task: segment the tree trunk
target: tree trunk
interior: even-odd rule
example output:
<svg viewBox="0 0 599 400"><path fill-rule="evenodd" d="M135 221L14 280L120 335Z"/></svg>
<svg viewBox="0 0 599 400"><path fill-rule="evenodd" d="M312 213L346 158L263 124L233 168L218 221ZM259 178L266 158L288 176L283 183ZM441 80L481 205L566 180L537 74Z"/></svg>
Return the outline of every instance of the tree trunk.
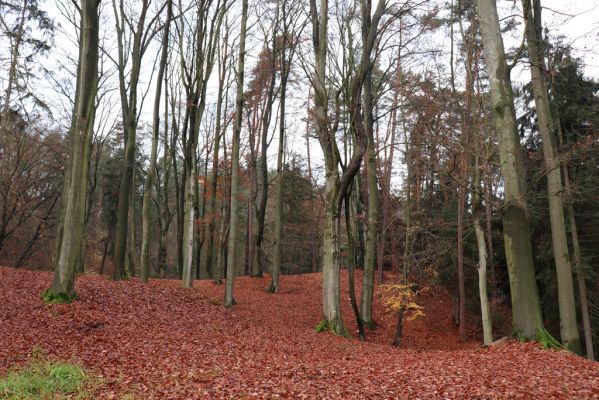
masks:
<svg viewBox="0 0 599 400"><path fill-rule="evenodd" d="M193 277L194 241L195 219L195 211L194 206L196 190L196 179L194 179L197 175L195 171L196 161L192 153L192 167L187 172L185 179L185 186L183 218L184 222L183 225L184 229L183 234L183 264L182 283L183 287L190 288L193 284Z"/></svg>
<svg viewBox="0 0 599 400"><path fill-rule="evenodd" d="M233 135L231 161L231 182L229 236L227 257L226 282L226 286L224 303L225 307L231 307L235 304L234 295L234 288L235 270L237 266L237 230L239 207L239 164L240 136L242 121L242 116L244 103L243 92L244 80L245 50L247 29L248 7L248 0L243 0L242 5L242 14L238 64L237 71L236 105L235 120L233 131Z"/></svg>
<svg viewBox="0 0 599 400"><path fill-rule="evenodd" d="M354 313L358 330L359 338L361 341L365 341L365 325L358 306L355 293L355 271L357 255L356 237L357 231L355 214L353 216L351 199L357 197L352 196L353 190L345 196L344 204L345 206L345 219L348 242L348 281L351 306Z"/></svg>
<svg viewBox="0 0 599 400"><path fill-rule="evenodd" d="M347 333L342 318L340 304L339 246L339 223L338 206L337 208L339 193L339 175L335 164L335 170L327 169L326 174L325 197L325 217L323 233L323 247L324 251L323 258L323 308L324 322L327 328L337 334L344 335Z"/></svg>
<svg viewBox="0 0 599 400"><path fill-rule="evenodd" d="M160 104L163 80L168 58L168 48L170 21L172 17L172 0L167 0L167 17L163 33L161 55L158 74L157 76L152 128L152 139L149 170L148 170L144 187L144 193L142 209L142 237L141 260L141 282L148 282L149 274L150 220L150 212L152 188L155 176L158 141L159 137L160 111Z"/></svg>
<svg viewBox="0 0 599 400"><path fill-rule="evenodd" d="M360 306L362 318L366 327L372 330L375 326L372 315L372 308L374 288L374 272L376 267L380 202L377 176L375 143L373 129L373 110L372 75L368 72L364 84L363 104L364 112L364 124L368 137L368 146L366 152L367 183L368 189L368 220L366 242L365 265L364 263L362 293Z"/></svg>
<svg viewBox="0 0 599 400"><path fill-rule="evenodd" d="M487 284L487 260L485 236L479 219L477 216L474 221L474 227L477 243L479 263L478 267L479 283L479 291L481 307L481 315L483 330L483 343L486 345L490 344L493 340L492 331L492 323L488 297Z"/></svg>
<svg viewBox="0 0 599 400"><path fill-rule="evenodd" d="M466 193L465 188L458 187L457 234L457 258L458 280L459 317L459 333L462 341L466 341L466 296L465 285L464 262L464 243L463 245L464 227L465 199Z"/></svg>
<svg viewBox="0 0 599 400"><path fill-rule="evenodd" d="M149 5L149 0L142 0L140 15L135 29L125 22L126 18L122 0L118 9L115 1L113 1L117 36L118 52L118 68L119 86L124 127L124 142L125 150L122 175L120 184L117 211L117 223L115 233L114 272L113 279L118 280L125 278L125 262L127 246L127 239L129 232L129 212L135 160L137 121L137 88L139 80L142 57L142 40L145 30L145 18ZM125 55L126 50L124 46L126 25L133 30L133 42L130 56ZM129 81L127 85L125 67L129 56L132 62Z"/></svg>
<svg viewBox="0 0 599 400"><path fill-rule="evenodd" d="M562 195L563 188L554 137L555 133L555 127L551 113L546 82L544 76L545 68L542 33L540 0L534 0L534 12L530 0L523 0L522 4L525 11L525 31L527 40L533 91L538 119L538 127L542 140L544 157L547 174L549 208L553 249L557 278L561 341L565 347L577 353L581 353L581 345L577 326L576 309L572 274L569 256Z"/></svg>
<svg viewBox="0 0 599 400"><path fill-rule="evenodd" d="M99 27L98 5L100 1L94 0L83 0L81 4L81 19L80 42L76 101L71 128L71 151L65 183L64 197L62 201L62 209L63 222L59 228L58 248L53 267L55 272L53 281L49 289L45 292L43 297L46 301L55 302L68 302L76 298L74 287L75 276L78 269L76 263L81 260L81 247L83 234L88 172L88 158L90 154L95 115L95 104L98 81Z"/></svg>
<svg viewBox="0 0 599 400"><path fill-rule="evenodd" d="M274 250L272 270L272 278L269 290L272 293L278 293L279 289L279 280L281 269L281 242L283 199L282 193L284 180L283 163L283 159L285 136L285 131L286 79L282 79L281 86L280 112L279 138L277 156L277 177L275 193L275 221L274 244ZM285 73L285 47L283 47L281 56L283 73Z"/></svg>
<svg viewBox="0 0 599 400"><path fill-rule="evenodd" d="M587 296L586 281L586 274L582 262L582 254L578 234L575 211L572 203L573 199L568 167L565 163L562 167L564 180L564 185L567 198L566 203L567 208L568 222L570 226L571 238L579 292L581 313L583 324L586 353L587 358L591 360L595 360L593 341L592 325L589 310L589 304ZM560 146L563 146L563 135L559 115L557 115L556 120L558 137Z"/></svg>
<svg viewBox="0 0 599 400"><path fill-rule="evenodd" d="M499 23L495 0L477 0L478 8L478 16L486 58L485 61L488 71L494 122L499 142L500 166L504 181L504 207L503 216L505 248L510 282L514 332L530 339L534 339L539 331L544 329L533 262L526 194L526 180L517 128L511 83Z"/></svg>
<svg viewBox="0 0 599 400"><path fill-rule="evenodd" d="M135 188L135 169L134 167L132 182L130 190L130 204L128 221L127 246L127 260L126 277L134 277L137 269L136 239L135 224L136 219L135 198L136 193Z"/></svg>
<svg viewBox="0 0 599 400"><path fill-rule="evenodd" d="M219 64L218 73L219 79L217 99L215 136L212 160L212 168L209 181L208 200L206 210L207 219L206 232L205 234L207 243L205 255L206 272L211 275L214 280L216 276L213 266L214 240L216 217L216 201L217 193L219 154L222 131L222 116L223 96L226 73L226 66L228 55L227 49L228 37L228 30L226 30L223 40L224 53L221 58L219 48Z"/></svg>

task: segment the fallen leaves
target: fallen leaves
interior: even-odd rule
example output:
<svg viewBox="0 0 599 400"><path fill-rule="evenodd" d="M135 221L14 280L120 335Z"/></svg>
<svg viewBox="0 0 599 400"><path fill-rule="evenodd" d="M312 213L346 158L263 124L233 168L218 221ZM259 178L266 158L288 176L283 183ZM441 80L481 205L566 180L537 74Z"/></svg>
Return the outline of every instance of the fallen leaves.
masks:
<svg viewBox="0 0 599 400"><path fill-rule="evenodd" d="M426 316L406 324L405 349L391 348L395 316L383 314L380 298L374 310L380 328L368 334L368 343L313 332L321 313L321 275L282 276L280 294L267 294L268 279L240 278L236 280L237 307L226 309L220 305L224 288L208 281L196 282L193 289L182 289L178 281L152 281L146 286L137 281L113 282L98 276L81 276L76 283L79 300L70 305L43 306L38 297L51 281L51 273L0 268L0 371L4 372L13 365L26 362L34 349L44 348L50 357L78 361L103 381L93 394L98 398L121 398L127 394L150 399L215 398L266 398L345 399L360 398L419 399L599 398L599 365L563 351L544 351L534 344L508 343L491 348L479 349L477 343L461 343L451 320L451 309L446 293L429 294L418 300L426 309ZM352 321L347 293L343 292L345 323Z"/></svg>

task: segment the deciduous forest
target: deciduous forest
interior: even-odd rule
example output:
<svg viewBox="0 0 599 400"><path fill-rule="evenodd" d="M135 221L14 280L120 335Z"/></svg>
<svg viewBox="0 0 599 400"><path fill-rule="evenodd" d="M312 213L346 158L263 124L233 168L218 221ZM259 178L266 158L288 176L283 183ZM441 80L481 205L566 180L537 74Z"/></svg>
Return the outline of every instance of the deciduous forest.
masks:
<svg viewBox="0 0 599 400"><path fill-rule="evenodd" d="M190 399L195 398L418 399L599 398L599 247L599 134L598 5L597 1L513 0L1 0L0 11L0 398Z"/></svg>

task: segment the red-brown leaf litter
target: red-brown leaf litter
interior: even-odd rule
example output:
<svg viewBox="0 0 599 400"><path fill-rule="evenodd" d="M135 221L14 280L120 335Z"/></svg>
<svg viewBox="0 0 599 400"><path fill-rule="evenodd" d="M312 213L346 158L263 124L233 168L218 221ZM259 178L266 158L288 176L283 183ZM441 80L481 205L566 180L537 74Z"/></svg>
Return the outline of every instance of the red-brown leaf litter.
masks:
<svg viewBox="0 0 599 400"><path fill-rule="evenodd" d="M443 290L432 290L417 300L425 307L426 316L406 323L403 349L390 346L395 326L395 315L384 315L378 294L375 316L380 327L369 333L367 342L315 332L321 313L321 275L282 276L280 294L266 294L269 278L237 278L235 296L238 304L230 310L222 306L223 288L208 281L196 282L193 289L183 289L177 280L152 280L147 286L134 279L116 283L98 275L85 275L78 278L76 285L79 300L69 305L44 305L39 296L51 281L51 273L0 268L0 373L27 362L34 353L44 352L48 358L78 362L100 382L91 391L93 398L185 399L256 398L332 399L599 399L599 364L563 351L544 351L536 345L510 342L490 348L481 348L477 342L461 343L452 320L450 298ZM345 322L356 336L346 288L343 294Z"/></svg>

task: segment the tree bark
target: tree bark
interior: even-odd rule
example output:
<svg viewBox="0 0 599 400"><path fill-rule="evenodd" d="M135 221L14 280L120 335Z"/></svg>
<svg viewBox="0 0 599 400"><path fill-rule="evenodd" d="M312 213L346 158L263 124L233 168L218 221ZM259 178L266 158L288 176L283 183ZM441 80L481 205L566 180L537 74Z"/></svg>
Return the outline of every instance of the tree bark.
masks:
<svg viewBox="0 0 599 400"><path fill-rule="evenodd" d="M55 272L53 281L49 289L45 292L43 297L47 301L69 302L75 298L74 282L78 267L76 263L81 261L81 247L84 228L84 216L87 190L88 160L91 148L95 115L95 104L98 79L99 29L98 0L82 0L80 13L81 19L80 44L75 108L71 128L71 151L65 183L64 197L62 201L62 212L63 220L59 230L58 246L53 267Z"/></svg>
<svg viewBox="0 0 599 400"><path fill-rule="evenodd" d="M504 205L503 216L505 249L510 283L514 332L526 338L534 339L539 331L544 329L533 262L526 194L526 178L518 135L511 83L501 33L495 0L477 0L479 21L486 58L485 62L488 71L494 122L499 142L500 166L504 181Z"/></svg>
<svg viewBox="0 0 599 400"><path fill-rule="evenodd" d="M583 323L586 355L590 360L595 360L593 339L592 324L590 316L586 285L586 275L582 261L582 254L578 234L576 216L573 205L573 201L572 190L570 182L568 165L564 164L562 166L564 181L564 185L566 196L566 207L571 236L574 260L577 278L577 283L579 291L581 315ZM563 135L559 115L556 115L557 130L560 147L563 146Z"/></svg>
<svg viewBox="0 0 599 400"><path fill-rule="evenodd" d="M549 209L553 250L557 276L558 298L560 321L560 331L562 343L565 347L577 353L581 353L581 345L578 332L573 281L568 249L565 218L562 197L563 186L555 142L555 127L551 113L546 82L544 76L545 68L542 33L541 14L541 5L540 0L534 0L534 7L529 0L522 0L523 7L525 12L525 31L528 47L533 92L538 120L538 127L542 140L542 145L547 175Z"/></svg>
<svg viewBox="0 0 599 400"><path fill-rule="evenodd" d="M142 57L142 40L145 30L145 19L149 5L149 0L142 0L142 4L139 18L133 34L133 43L130 56L132 63L129 82L127 86L125 68L127 56L124 46L124 36L127 23L123 4L121 0L117 11L116 0L113 0L113 7L115 15L118 49L118 64L119 86L124 127L124 140L125 150L122 175L120 184L117 211L117 223L115 233L114 272L113 279L118 280L125 278L125 262L127 243L127 238L129 231L129 212L135 159L137 120L137 88L139 81Z"/></svg>
<svg viewBox="0 0 599 400"><path fill-rule="evenodd" d="M149 274L150 222L150 210L152 194L152 188L155 177L158 141L160 132L160 105L164 75L168 58L168 49L170 21L172 17L172 0L167 0L167 17L164 28L161 49L161 56L159 64L159 69L157 77L155 98L153 114L152 135L152 139L150 159L150 163L144 186L144 193L142 209L142 237L141 260L141 282L148 282Z"/></svg>
<svg viewBox="0 0 599 400"><path fill-rule="evenodd" d="M227 258L225 299L224 302L225 307L231 307L235 304L234 293L234 288L235 270L237 266L237 230L239 207L239 163L240 137L244 100L243 96L244 82L245 50L247 30L248 8L248 0L243 0L242 5L242 11L241 28L239 50L239 57L237 71L236 105L235 120L233 131L233 135L231 161L231 182L229 236Z"/></svg>
<svg viewBox="0 0 599 400"><path fill-rule="evenodd" d="M361 314L364 324L368 329L373 329L375 325L372 316L372 309L374 289L374 273L377 261L377 251L379 220L379 213L380 205L376 163L376 151L374 138L372 74L369 72L366 77L364 84L363 104L364 120L364 124L368 137L368 146L366 150L367 185L368 187L368 208L367 210L368 218L365 259L363 274L363 282L361 300L360 306Z"/></svg>
<svg viewBox="0 0 599 400"><path fill-rule="evenodd" d="M213 271L214 245L214 240L216 217L216 206L218 175L219 153L222 133L222 117L223 95L226 73L226 66L228 55L228 36L229 32L227 28L224 36L222 50L219 47L219 58L218 73L219 79L217 99L216 120L215 136L212 160L212 168L209 182L208 199L206 210L207 219L206 232L205 234L207 242L205 257L206 271L215 279L217 274ZM220 51L224 51L221 57Z"/></svg>

